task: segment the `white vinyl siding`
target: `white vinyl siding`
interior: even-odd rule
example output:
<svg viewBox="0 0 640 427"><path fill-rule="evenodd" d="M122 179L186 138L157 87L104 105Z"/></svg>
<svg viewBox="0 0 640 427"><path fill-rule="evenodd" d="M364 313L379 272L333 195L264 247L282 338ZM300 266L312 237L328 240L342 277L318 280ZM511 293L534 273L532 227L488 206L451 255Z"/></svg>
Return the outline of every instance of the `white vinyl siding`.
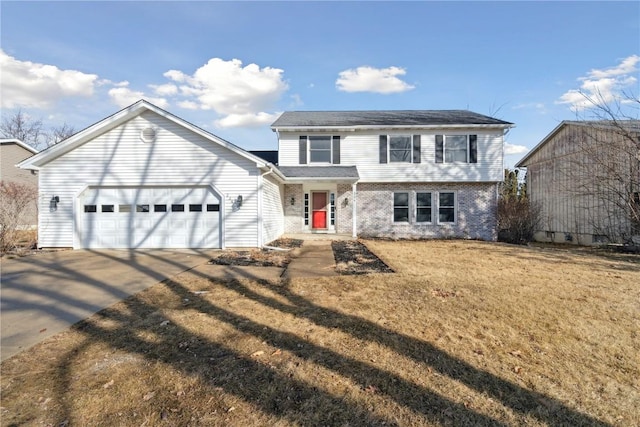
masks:
<svg viewBox="0 0 640 427"><path fill-rule="evenodd" d="M392 133L384 131L356 131L341 134L341 165L346 166L354 165L358 167L359 183L391 182L500 182L503 178L503 130L470 129L452 131L439 129L429 130L415 130ZM435 163L435 134L460 135L477 135L477 163ZM421 163L391 163L379 164L379 138L381 134L396 135L421 135ZM280 132L279 149L280 166L299 166L299 137L302 133ZM327 135L335 133L327 132Z"/></svg>
<svg viewBox="0 0 640 427"><path fill-rule="evenodd" d="M232 247L250 247L258 245L257 213L258 203L257 191L259 171L253 162L152 112L146 112L43 166L40 171L40 192L39 245L43 247L73 247L75 218L74 203L87 185L100 186L214 186L223 194L224 245ZM143 142L140 138L140 132L149 126L155 127L157 136L155 142ZM60 200L56 210L50 209L49 201L53 196L59 196ZM242 206L238 208L234 202L239 195L243 196Z"/></svg>
<svg viewBox="0 0 640 427"><path fill-rule="evenodd" d="M283 196L284 189L282 185L277 183L270 175L263 178L262 192L263 196L262 209L262 221L263 243L267 244L276 239L284 233L284 221Z"/></svg>

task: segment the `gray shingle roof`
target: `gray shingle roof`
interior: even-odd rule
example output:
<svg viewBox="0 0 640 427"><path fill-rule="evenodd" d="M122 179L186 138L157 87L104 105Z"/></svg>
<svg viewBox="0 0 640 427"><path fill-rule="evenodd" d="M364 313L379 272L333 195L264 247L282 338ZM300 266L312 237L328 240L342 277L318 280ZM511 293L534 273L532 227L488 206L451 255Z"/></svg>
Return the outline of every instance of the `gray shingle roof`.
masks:
<svg viewBox="0 0 640 427"><path fill-rule="evenodd" d="M356 166L279 166L278 169L288 178L321 178L352 179L358 179L359 175Z"/></svg>
<svg viewBox="0 0 640 427"><path fill-rule="evenodd" d="M394 110L390 111L286 111L272 124L272 128L297 127L320 127L324 126L333 127L343 126L347 127L354 126L422 126L445 125L511 125L512 123L501 120L466 110Z"/></svg>

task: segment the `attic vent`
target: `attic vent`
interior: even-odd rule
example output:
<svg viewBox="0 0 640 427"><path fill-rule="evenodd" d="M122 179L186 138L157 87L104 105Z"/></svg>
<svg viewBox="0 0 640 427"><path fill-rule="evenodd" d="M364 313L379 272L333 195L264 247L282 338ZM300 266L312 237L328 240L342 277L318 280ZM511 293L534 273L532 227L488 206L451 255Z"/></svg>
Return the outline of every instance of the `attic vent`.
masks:
<svg viewBox="0 0 640 427"><path fill-rule="evenodd" d="M147 127L141 131L141 140L144 142L154 142L156 138L156 130L150 127Z"/></svg>

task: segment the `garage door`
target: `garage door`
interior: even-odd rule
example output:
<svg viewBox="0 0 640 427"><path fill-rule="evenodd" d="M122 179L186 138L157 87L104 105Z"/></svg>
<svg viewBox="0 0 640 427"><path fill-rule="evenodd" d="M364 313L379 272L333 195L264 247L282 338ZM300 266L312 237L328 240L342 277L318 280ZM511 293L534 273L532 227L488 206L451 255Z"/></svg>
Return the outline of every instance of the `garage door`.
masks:
<svg viewBox="0 0 640 427"><path fill-rule="evenodd" d="M207 187L180 187L158 188L143 187L145 188L89 188L80 197L80 212L81 218L80 243L83 248L220 248L220 198Z"/></svg>

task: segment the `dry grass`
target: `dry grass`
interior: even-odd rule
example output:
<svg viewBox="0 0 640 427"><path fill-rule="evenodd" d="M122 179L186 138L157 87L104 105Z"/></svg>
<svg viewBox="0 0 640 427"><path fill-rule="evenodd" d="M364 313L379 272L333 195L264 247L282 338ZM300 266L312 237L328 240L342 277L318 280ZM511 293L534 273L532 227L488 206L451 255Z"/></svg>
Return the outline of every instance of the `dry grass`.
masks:
<svg viewBox="0 0 640 427"><path fill-rule="evenodd" d="M397 242L371 241L365 243L398 273L272 283L257 281L216 281L188 272L116 305L2 365L2 425L198 425L279 426L302 425L640 425L639 379L640 264L637 256L603 256L583 251L531 248L467 241Z"/></svg>

